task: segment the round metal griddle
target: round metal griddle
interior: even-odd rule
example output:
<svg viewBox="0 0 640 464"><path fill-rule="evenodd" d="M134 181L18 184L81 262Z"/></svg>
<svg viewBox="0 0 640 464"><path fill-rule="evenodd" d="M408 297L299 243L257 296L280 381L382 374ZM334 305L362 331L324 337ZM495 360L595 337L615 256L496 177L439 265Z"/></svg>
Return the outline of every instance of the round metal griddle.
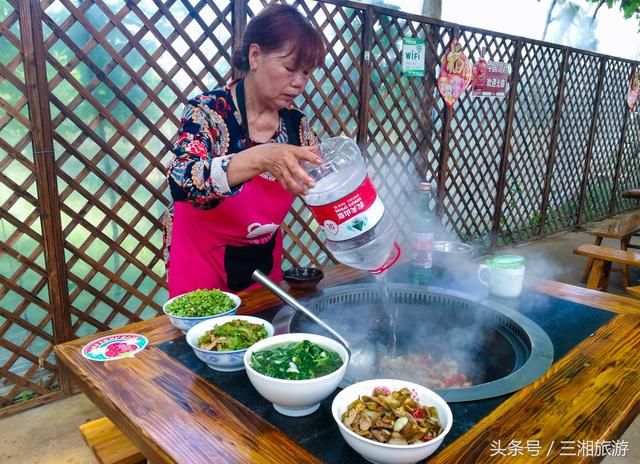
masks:
<svg viewBox="0 0 640 464"><path fill-rule="evenodd" d="M553 362L553 345L546 333L535 323L516 311L494 301L435 287L422 287L405 284L389 284L388 289L390 303L383 307L380 284L355 284L326 289L305 302L305 307L341 332L352 343L369 343L379 355L369 369L349 369L341 386L368 379L389 377L379 360L386 356L408 365L404 371L393 370L394 376L417 382L434 389L448 402L471 401L499 396L521 389L541 376ZM422 375L420 364L406 361L422 358L452 361L473 384L465 387L438 388L429 385ZM296 332L309 332L332 336L321 328L286 305L277 314L273 321L277 333Z"/></svg>

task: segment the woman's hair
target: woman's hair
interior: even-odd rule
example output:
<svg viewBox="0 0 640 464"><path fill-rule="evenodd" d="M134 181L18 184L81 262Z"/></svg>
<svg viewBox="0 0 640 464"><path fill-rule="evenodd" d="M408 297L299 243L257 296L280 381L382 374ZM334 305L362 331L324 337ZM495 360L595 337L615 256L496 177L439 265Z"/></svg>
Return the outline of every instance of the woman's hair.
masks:
<svg viewBox="0 0 640 464"><path fill-rule="evenodd" d="M234 51L232 58L232 64L241 71L248 71L250 67L248 57L250 45L254 43L260 46L261 50L266 53L271 53L282 49L290 43L291 47L290 53L295 57L295 65L297 69L307 69L319 67L324 63L326 51L322 35L297 9L291 6L282 4L274 4L264 9L249 22L243 37L240 47Z"/></svg>

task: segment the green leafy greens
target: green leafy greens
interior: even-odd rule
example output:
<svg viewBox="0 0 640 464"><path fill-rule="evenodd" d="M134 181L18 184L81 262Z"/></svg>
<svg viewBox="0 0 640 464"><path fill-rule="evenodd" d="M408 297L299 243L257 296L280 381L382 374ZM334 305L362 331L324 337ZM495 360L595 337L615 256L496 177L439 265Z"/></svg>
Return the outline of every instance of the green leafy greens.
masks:
<svg viewBox="0 0 640 464"><path fill-rule="evenodd" d="M324 349L318 345L307 340L280 346L270 349L252 353L251 360L251 366L258 372L271 377L283 379L296 380L312 379L326 375L337 370L343 363L341 357L335 352Z"/></svg>
<svg viewBox="0 0 640 464"><path fill-rule="evenodd" d="M217 326L206 332L198 338L198 346L202 349L214 351L228 351L245 349L252 345L256 342L268 336L267 331L262 324L251 323L245 320L239 319L236 319Z"/></svg>
<svg viewBox="0 0 640 464"><path fill-rule="evenodd" d="M219 289L207 290L199 289L177 297L174 301L167 305L166 312L172 315L182 317L198 317L211 316L226 312L234 308L235 302L226 294Z"/></svg>

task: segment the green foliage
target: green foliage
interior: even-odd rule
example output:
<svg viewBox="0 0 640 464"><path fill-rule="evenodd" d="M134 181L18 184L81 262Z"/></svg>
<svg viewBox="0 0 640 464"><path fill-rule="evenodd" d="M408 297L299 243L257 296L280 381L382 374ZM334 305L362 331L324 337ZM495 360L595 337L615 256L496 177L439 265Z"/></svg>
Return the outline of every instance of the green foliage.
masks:
<svg viewBox="0 0 640 464"><path fill-rule="evenodd" d="M599 5L598 9L601 5L606 4L608 8L612 8L617 5L623 13L625 19L629 19L633 16L638 20L639 26L639 32L640 30L640 0L587 0L591 3L595 3Z"/></svg>

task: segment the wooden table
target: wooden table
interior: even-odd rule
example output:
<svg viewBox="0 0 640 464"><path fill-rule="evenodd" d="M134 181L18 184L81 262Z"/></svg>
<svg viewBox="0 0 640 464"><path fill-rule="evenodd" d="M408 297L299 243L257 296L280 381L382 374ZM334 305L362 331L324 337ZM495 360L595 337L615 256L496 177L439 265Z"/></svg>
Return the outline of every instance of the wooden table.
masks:
<svg viewBox="0 0 640 464"><path fill-rule="evenodd" d="M570 301L620 313L593 335L582 342L552 366L542 378L506 399L499 407L429 461L439 463L522 462L598 462L603 458L590 456L563 456L561 441L616 440L639 413L640 397L640 301L550 281L536 283L536 291ZM111 332L134 332L148 337L149 345L133 358L104 363L87 360L81 354L81 348L98 335L72 341L55 347L58 363L75 383L143 452L153 462L186 463L299 463L319 461L298 444L213 385L208 383L159 349L157 345L183 336L170 323L166 315L151 320L132 324ZM558 445L546 456L493 456L497 439L502 443L536 441L547 448L552 443ZM264 289L242 294L241 313L256 313L280 303ZM322 284L327 287L354 279L360 273L340 266L328 273Z"/></svg>

